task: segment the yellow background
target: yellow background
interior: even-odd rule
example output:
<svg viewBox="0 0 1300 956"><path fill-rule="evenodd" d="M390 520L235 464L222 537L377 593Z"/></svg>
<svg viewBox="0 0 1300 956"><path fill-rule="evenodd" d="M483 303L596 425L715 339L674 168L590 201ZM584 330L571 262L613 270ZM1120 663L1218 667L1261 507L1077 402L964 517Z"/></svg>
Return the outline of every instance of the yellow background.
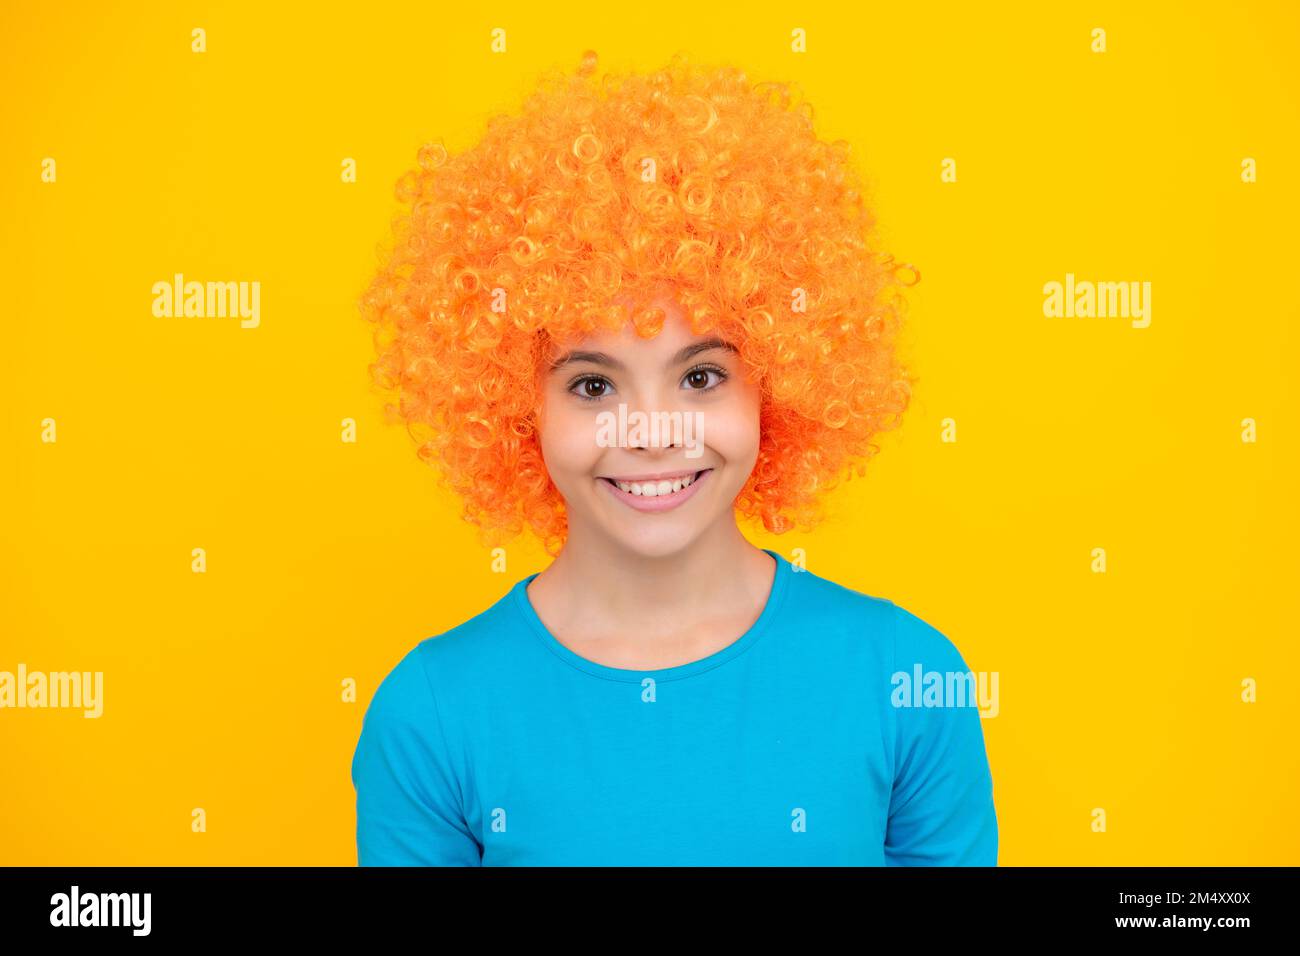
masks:
<svg viewBox="0 0 1300 956"><path fill-rule="evenodd" d="M110 11L86 4L6 3L0 24L0 249L4 302L0 670L103 670L105 715L92 721L71 710L0 710L0 862L8 864L354 864L352 755L369 695L406 649L474 615L546 561L532 541L516 542L500 575L369 386L370 334L354 306L397 208L392 187L427 139L467 146L492 112L515 109L540 70L597 50L603 68L655 69L675 51L801 85L825 139L848 138L873 186L887 248L920 268L905 346L921 379L904 428L888 436L869 473L830 501L832 519L813 535L752 536L787 555L804 547L810 571L906 606L951 637L974 670L1000 672L1000 715L983 723L995 781L1003 864L1300 864L1297 674L1297 173L1300 14L1292 3L960 5L747 4L733 15L707 4L469 5L150 3ZM1080 279L1152 282L1152 321L1044 318L1042 285L1070 272ZM153 318L151 285L178 272L191 279L260 281L262 320ZM792 28L807 29L809 52L790 52ZM207 29L207 53L191 53L191 28ZM193 547L207 549L208 573L191 573ZM492 28L507 30L507 53L489 51ZM43 418L57 420L58 443L40 442ZM357 159L359 182L340 182L344 158ZM956 159L958 182L940 182L942 158ZM1257 159L1258 183L1241 182L1240 162ZM1107 30L1107 53L1090 51L1092 28ZM43 158L57 160L57 183L40 182ZM1245 677L1258 681L1258 703L1240 701ZM1108 573L1090 570L1094 547L1106 548ZM207 832L191 832L192 808L207 810ZM956 421L958 442L939 441L943 418ZM1258 443L1239 438L1246 417L1258 421ZM357 444L339 439L347 417L358 421ZM358 702L340 701L346 677L358 681ZM1107 810L1107 833L1091 831L1094 807Z"/></svg>

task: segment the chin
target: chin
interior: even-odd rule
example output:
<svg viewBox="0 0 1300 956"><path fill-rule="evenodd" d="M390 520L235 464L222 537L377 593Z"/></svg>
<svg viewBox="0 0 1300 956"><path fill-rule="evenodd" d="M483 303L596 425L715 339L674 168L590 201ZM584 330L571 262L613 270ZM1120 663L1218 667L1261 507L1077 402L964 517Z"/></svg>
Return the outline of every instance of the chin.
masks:
<svg viewBox="0 0 1300 956"><path fill-rule="evenodd" d="M629 507L613 495L603 483L607 480L595 474L574 479L571 485L572 495L564 495L567 501L582 501L582 523L603 537L608 543L632 556L650 559L668 558L688 553L722 517L716 505L719 496L729 500L740 491L701 482L698 491L705 492L684 503L677 509L662 511L645 511ZM728 472L714 466L703 470L710 472L709 479L717 480L719 471L726 477ZM594 498L588 495L587 488L595 490Z"/></svg>
<svg viewBox="0 0 1300 956"><path fill-rule="evenodd" d="M693 527L687 528L656 527L642 529L612 529L611 533L615 541L622 546L630 553L647 558L666 558L688 552L699 537L701 529Z"/></svg>
<svg viewBox="0 0 1300 956"><path fill-rule="evenodd" d="M717 515L703 510L691 515L649 514L629 511L625 514L598 507L595 514L595 523L609 540L630 554L646 558L665 558L687 553L717 520Z"/></svg>

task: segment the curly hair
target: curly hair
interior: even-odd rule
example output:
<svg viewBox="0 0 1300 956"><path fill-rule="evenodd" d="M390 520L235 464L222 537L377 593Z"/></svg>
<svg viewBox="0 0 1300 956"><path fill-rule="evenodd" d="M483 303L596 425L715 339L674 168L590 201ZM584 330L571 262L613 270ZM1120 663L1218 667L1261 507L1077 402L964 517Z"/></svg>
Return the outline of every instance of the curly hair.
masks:
<svg viewBox="0 0 1300 956"><path fill-rule="evenodd" d="M518 113L492 115L478 144L452 157L440 141L425 144L395 189L403 210L393 221L393 242L380 248L381 267L360 299L361 314L373 325L378 359L368 367L374 384L398 401L384 404L389 421L404 420L422 458L464 502L463 518L477 526L485 546L496 546L530 528L554 556L568 534L565 506L543 463L537 429L543 370L559 344L630 322L640 337L657 335L666 316L660 308L613 305L616 295L641 296L668 283L696 335L711 331L736 345L748 374L761 384L760 445L756 466L734 503L737 512L777 534L820 521L819 497L877 453L876 434L899 425L913 383L896 356L895 340L906 305L899 287L915 284L919 271L870 246L874 223L844 140L826 144L814 135L811 106L792 95L791 83L751 82L736 67L699 67L681 52L656 73L596 76L596 54L587 50L575 75L547 70Z"/></svg>

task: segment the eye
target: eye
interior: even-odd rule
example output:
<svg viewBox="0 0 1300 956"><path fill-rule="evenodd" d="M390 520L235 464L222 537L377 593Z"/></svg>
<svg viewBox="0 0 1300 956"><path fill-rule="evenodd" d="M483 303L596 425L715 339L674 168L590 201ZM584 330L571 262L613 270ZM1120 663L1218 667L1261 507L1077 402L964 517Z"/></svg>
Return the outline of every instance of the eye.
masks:
<svg viewBox="0 0 1300 956"><path fill-rule="evenodd" d="M608 395L612 390L612 384L609 380L597 375L584 375L571 382L568 390L577 397L585 401L596 401Z"/></svg>
<svg viewBox="0 0 1300 956"><path fill-rule="evenodd" d="M701 365L688 370L683 379L683 383L689 390L704 391L709 391L718 387L728 376L726 370L714 365ZM716 376L717 380L711 384L709 379L710 375Z"/></svg>

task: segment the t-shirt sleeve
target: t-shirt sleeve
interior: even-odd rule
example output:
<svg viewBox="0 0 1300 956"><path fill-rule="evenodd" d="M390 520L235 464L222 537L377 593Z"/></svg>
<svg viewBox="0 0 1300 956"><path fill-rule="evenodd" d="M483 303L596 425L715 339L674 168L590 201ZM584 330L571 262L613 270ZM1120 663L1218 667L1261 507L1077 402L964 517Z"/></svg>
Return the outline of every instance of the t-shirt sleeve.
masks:
<svg viewBox="0 0 1300 956"><path fill-rule="evenodd" d="M895 771L889 811L885 849L886 866L996 866L998 849L998 829L991 778L976 695L966 695L967 706L953 706L955 695L948 695L949 674L969 674L962 656L946 636L913 614L895 605L894 675L898 676L898 685L891 683L891 693L906 685L910 695L919 663L921 675L935 671L943 675L944 701L948 706L896 706L901 698L890 697L895 730ZM978 690L978 680L968 685Z"/></svg>
<svg viewBox="0 0 1300 956"><path fill-rule="evenodd" d="M420 645L415 647L393 668L376 690L363 719L363 726L350 768L356 795L356 834L359 866L481 866L481 848L463 818L461 794L437 701Z"/></svg>

